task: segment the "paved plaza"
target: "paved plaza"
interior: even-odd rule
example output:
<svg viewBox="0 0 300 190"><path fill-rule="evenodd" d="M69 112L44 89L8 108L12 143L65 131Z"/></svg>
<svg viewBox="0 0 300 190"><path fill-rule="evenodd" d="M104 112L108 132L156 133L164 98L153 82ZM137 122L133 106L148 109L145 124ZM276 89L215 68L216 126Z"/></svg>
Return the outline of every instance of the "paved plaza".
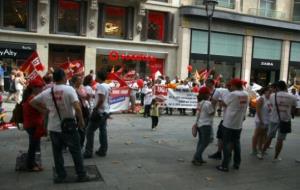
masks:
<svg viewBox="0 0 300 190"><path fill-rule="evenodd" d="M244 124L241 140L242 146L242 164L239 171L232 170L228 173L218 172L215 167L220 161L209 160L205 166L192 166L191 161L196 147L197 139L192 137L191 127L195 120L192 116L161 116L158 131L150 131L151 119L146 119L138 115L120 114L115 114L108 124L109 142L109 150L107 156L103 158L95 156L91 159L85 160L85 165L96 165L104 180L95 182L64 184L53 184L52 171L53 161L50 141L43 139L41 147L44 171L38 173L14 172L16 157L19 150L27 150L28 142L26 131L12 130L0 131L1 144L0 149L0 190L15 190L30 189L34 190L63 189L77 190L81 189L144 190L213 190L217 189L232 190L258 190L262 189L277 190L297 190L300 186L300 164L295 162L295 159L300 159L300 118L296 118L293 122L293 133L288 136L281 156L283 160L277 164L272 162L274 148L269 150L269 155L262 161L250 155L251 147L251 138L253 133L254 123L254 118L247 118ZM205 158L216 150L216 141L207 148L204 154ZM65 153L65 165L73 165L70 153ZM215 118L215 129L221 118ZM10 110L12 105L5 105ZM96 138L96 147L97 147L98 139Z"/></svg>

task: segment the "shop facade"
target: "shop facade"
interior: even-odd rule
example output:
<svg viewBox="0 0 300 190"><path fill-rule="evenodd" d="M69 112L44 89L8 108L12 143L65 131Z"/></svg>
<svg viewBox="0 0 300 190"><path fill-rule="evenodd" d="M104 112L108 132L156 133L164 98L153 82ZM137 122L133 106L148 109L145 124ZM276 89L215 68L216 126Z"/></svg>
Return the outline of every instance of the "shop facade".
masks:
<svg viewBox="0 0 300 190"><path fill-rule="evenodd" d="M290 52L289 69L289 82L292 84L296 84L294 85L300 86L300 42L291 42Z"/></svg>

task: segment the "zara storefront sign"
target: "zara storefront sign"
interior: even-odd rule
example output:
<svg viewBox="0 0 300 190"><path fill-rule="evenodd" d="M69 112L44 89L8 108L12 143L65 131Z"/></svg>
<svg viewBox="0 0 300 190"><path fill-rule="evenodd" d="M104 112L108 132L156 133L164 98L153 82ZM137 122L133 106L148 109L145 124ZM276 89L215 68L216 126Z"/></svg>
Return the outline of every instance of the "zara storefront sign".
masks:
<svg viewBox="0 0 300 190"><path fill-rule="evenodd" d="M17 52L12 50L13 49L3 49L1 50L0 48L0 56L9 56L16 57L17 56Z"/></svg>
<svg viewBox="0 0 300 190"><path fill-rule="evenodd" d="M268 66L273 67L274 65L274 63L272 62L263 61L263 63L262 61L260 65L263 66Z"/></svg>

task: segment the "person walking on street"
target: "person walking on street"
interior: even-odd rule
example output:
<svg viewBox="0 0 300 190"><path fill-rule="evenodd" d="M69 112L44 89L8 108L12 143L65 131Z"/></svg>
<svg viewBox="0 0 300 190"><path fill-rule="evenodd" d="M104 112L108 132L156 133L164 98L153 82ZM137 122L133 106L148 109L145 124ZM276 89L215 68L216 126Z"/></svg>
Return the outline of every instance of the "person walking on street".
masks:
<svg viewBox="0 0 300 190"><path fill-rule="evenodd" d="M196 122L194 127L197 127L198 134L199 138L197 146L196 152L192 161L193 165L201 165L207 163L203 159L202 155L207 146L209 145L212 133L213 120L214 114L214 109L210 101L209 100L210 96L210 92L209 88L205 87L203 87L199 90L198 101L198 109Z"/></svg>
<svg viewBox="0 0 300 190"><path fill-rule="evenodd" d="M231 80L231 88L232 92L229 93L225 98L223 103L226 108L226 112L224 114L223 127L222 131L223 135L222 139L223 141L223 153L224 157L221 165L216 167L219 171L228 172L229 170L229 165L231 158L232 150L234 153L234 158L233 169L239 169L241 161L241 154L240 137L242 129L243 122L245 119L247 108L249 102L248 97L248 93L243 90L244 82L237 78Z"/></svg>
<svg viewBox="0 0 300 190"><path fill-rule="evenodd" d="M50 136L52 144L53 155L54 159L56 175L58 175L54 179L54 183L61 183L65 182L67 174L64 167L63 148L67 146L72 156L78 178L77 179L78 182L84 182L90 180L90 176L88 176L84 168L79 136L78 132L77 127L82 128L85 126L83 117L79 102L78 97L74 89L70 86L66 85L67 80L65 72L61 69L56 69L53 74L53 78L55 85L51 88L45 90L34 98L30 103L34 108L45 114L49 114L48 121L48 129L50 132ZM78 119L78 124L76 121L75 114Z"/></svg>
<svg viewBox="0 0 300 190"><path fill-rule="evenodd" d="M150 113L152 121L152 130L156 130L158 125L159 119L159 104L156 99L153 99L151 105L151 113Z"/></svg>
<svg viewBox="0 0 300 190"><path fill-rule="evenodd" d="M99 149L95 152L98 156L102 157L106 156L107 151L108 149L107 126L107 120L109 116L109 90L110 92L109 86L104 83L106 79L107 73L103 71L98 71L97 74L97 80L99 83L97 84L95 98L95 106L91 114L91 115L87 129L86 134L86 143L85 150L84 155L83 153L84 158L90 158L93 156L94 138L94 134L97 129L99 129L99 141L100 145Z"/></svg>
<svg viewBox="0 0 300 190"><path fill-rule="evenodd" d="M282 161L280 157L279 159L279 155L281 151L283 146L283 142L286 138L287 134L291 132L291 122L292 116L296 108L297 104L297 98L287 92L287 86L285 82L283 81L278 81L277 85L277 91L271 95L270 99L272 106L270 125L266 142L263 149L262 156L264 156L267 149L270 145L273 138L275 138L277 132L277 141L275 149L275 155L273 161L274 162Z"/></svg>

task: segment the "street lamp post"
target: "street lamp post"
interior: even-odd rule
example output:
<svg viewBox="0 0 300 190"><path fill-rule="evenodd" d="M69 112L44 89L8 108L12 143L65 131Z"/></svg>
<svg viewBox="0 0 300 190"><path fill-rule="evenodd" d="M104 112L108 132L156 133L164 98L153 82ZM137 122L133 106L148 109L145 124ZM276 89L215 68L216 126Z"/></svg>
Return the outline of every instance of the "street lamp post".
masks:
<svg viewBox="0 0 300 190"><path fill-rule="evenodd" d="M218 1L214 0L204 0L203 4L205 5L207 15L208 19L208 36L207 53L207 72L210 68L210 46L211 30L212 18L214 13L215 7L218 3Z"/></svg>

